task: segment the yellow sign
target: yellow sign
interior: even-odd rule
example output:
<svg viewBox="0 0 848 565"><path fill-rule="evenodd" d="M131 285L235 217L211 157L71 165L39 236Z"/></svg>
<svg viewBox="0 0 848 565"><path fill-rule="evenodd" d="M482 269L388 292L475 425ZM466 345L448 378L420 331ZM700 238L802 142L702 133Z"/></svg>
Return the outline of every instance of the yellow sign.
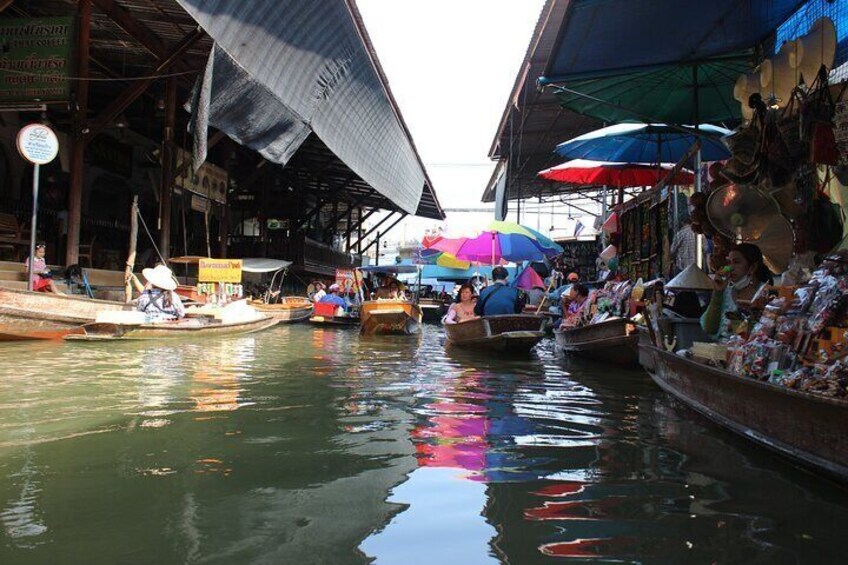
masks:
<svg viewBox="0 0 848 565"><path fill-rule="evenodd" d="M242 280L242 260L238 259L200 259L198 279L199 282L211 282L240 283Z"/></svg>

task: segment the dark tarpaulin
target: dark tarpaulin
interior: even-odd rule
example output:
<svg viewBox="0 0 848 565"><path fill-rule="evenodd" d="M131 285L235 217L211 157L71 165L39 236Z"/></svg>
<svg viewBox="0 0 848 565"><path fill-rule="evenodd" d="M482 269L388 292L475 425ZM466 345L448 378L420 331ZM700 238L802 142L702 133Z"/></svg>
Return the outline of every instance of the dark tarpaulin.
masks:
<svg viewBox="0 0 848 565"><path fill-rule="evenodd" d="M729 53L750 49L767 39L805 0L715 0L693 1L669 0L573 0L554 50L552 61L546 72L546 80L555 81L595 78L680 63L701 61Z"/></svg>
<svg viewBox="0 0 848 565"><path fill-rule="evenodd" d="M203 81L208 91L195 97L201 104L207 93L209 123L275 163L285 164L311 131L355 173L381 194L409 213L415 214L426 180L424 170L373 61L347 2L343 0L281 0L252 2L229 0L176 0L216 42Z"/></svg>

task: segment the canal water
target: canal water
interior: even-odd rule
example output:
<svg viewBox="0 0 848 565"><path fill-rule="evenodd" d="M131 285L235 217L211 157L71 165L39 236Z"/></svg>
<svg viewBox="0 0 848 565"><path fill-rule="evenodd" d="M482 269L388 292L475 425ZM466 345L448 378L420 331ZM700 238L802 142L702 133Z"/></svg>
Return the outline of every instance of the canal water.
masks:
<svg viewBox="0 0 848 565"><path fill-rule="evenodd" d="M421 336L367 338L349 330L322 330L303 325L282 327L255 335L203 342L3 345L0 366L0 563L163 563L432 564L603 562L631 563L844 563L848 507L846 490L799 469L700 418L667 397L642 373L558 358L551 341L543 342L529 359L511 360L445 349L442 330L428 325Z"/></svg>

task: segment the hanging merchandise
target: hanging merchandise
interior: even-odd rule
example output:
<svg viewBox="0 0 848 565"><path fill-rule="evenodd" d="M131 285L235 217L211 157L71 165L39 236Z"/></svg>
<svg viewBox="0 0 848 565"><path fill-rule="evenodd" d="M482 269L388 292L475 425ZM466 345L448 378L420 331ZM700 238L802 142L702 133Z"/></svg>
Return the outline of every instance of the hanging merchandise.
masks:
<svg viewBox="0 0 848 565"><path fill-rule="evenodd" d="M808 235L808 248L818 253L827 253L836 247L841 241L843 237L843 212L841 206L832 202L824 190L830 179L830 168L828 167L824 181L819 185L812 200L809 211L809 225L813 228Z"/></svg>

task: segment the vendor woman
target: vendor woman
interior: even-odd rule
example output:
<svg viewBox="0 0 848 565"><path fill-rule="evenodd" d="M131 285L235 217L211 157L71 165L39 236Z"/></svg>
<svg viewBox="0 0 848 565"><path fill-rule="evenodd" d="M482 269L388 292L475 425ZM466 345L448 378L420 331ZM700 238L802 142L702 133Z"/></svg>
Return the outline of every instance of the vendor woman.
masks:
<svg viewBox="0 0 848 565"><path fill-rule="evenodd" d="M177 319L185 317L185 309L180 298L175 291L177 284L170 269L163 265L157 265L154 269L148 268L143 269L142 273L147 282L143 287L135 275L130 276L137 290L141 293L137 301L136 309L152 316L164 319Z"/></svg>
<svg viewBox="0 0 848 565"><path fill-rule="evenodd" d="M764 265L761 251L757 246L749 243L736 245L727 255L728 264L714 278L713 283L714 287L708 308L701 318L701 327L709 334L715 337L726 337L729 333L729 324L728 313L737 311L737 301L751 301L764 286L772 283L771 274Z"/></svg>

